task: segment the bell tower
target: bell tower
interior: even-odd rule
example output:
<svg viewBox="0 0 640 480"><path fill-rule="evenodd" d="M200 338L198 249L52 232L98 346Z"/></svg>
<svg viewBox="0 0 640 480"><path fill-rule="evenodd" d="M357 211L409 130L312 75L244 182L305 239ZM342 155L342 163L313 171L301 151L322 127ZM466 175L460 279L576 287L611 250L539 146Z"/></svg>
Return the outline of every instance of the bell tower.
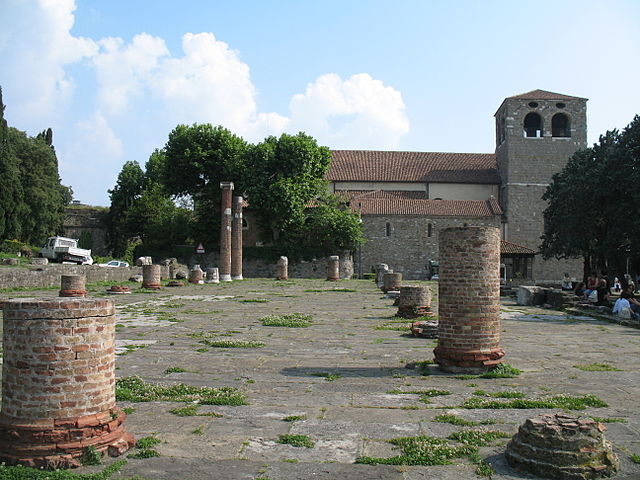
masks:
<svg viewBox="0 0 640 480"><path fill-rule="evenodd" d="M586 105L587 99L540 90L533 91L506 98L496 112L496 154L498 170L501 178L500 203L505 213L502 234L502 238L538 251L544 229L543 214L546 204L542 197L554 174L562 170L574 152L587 147ZM534 265L534 277L537 282L559 281L565 272L575 277L582 277L582 260L544 261L537 256Z"/></svg>

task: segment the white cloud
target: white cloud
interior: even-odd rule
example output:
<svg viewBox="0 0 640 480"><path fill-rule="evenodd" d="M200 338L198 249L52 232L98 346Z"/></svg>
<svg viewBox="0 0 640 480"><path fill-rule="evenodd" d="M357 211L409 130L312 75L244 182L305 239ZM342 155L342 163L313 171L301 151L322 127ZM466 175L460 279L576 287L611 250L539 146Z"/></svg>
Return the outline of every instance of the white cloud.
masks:
<svg viewBox="0 0 640 480"><path fill-rule="evenodd" d="M315 82L308 85L304 94L296 94L290 103L291 117L291 126L297 129L305 130L333 148L393 148L399 146L401 137L409 131L409 122L406 116L404 103L400 92L391 87L385 85L379 80L373 79L369 74L360 73L343 80L337 74L326 74L317 78Z"/></svg>
<svg viewBox="0 0 640 480"><path fill-rule="evenodd" d="M30 126L36 118L41 129L69 98L73 91L74 81L65 71L65 67L97 52L97 44L91 39L76 37L69 34L74 22L75 1L71 0L40 0L36 9L32 2L17 0L3 0L0 4L0 54L2 58L3 86L7 96L19 107L11 110L12 118Z"/></svg>
<svg viewBox="0 0 640 480"><path fill-rule="evenodd" d="M161 58L170 55L163 39L144 33L135 36L129 45L125 45L121 38L107 38L100 40L101 52L92 59L96 68L99 87L99 105L111 114L120 113L129 103L130 97L136 94L140 94L153 70L157 68Z"/></svg>
<svg viewBox="0 0 640 480"><path fill-rule="evenodd" d="M119 172L119 166L123 163L124 153L124 145L113 130L106 117L99 110L90 119L78 122L73 125L69 137L58 151L58 157L64 160L60 165L61 174L63 178L63 183L72 186L74 193L74 197L84 201L96 199L96 184L105 194L107 189L112 188Z"/></svg>

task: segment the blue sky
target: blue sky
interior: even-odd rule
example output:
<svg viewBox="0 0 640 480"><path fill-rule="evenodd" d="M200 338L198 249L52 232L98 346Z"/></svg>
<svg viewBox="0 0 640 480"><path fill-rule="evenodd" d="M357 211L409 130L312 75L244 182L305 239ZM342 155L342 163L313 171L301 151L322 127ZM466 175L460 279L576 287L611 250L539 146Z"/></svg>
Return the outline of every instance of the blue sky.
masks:
<svg viewBox="0 0 640 480"><path fill-rule="evenodd" d="M608 129L625 127L640 110L640 2L634 0L580 1L541 1L325 0L181 1L155 0L0 0L0 78L8 123L32 135L52 126L62 180L84 204L109 205L108 195L125 160L146 161L154 148L162 148L171 129L180 123L209 123L222 125L255 143L268 135L304 131L331 148L472 152L494 151L493 115L504 98L538 88L588 98L588 131L591 144Z"/></svg>

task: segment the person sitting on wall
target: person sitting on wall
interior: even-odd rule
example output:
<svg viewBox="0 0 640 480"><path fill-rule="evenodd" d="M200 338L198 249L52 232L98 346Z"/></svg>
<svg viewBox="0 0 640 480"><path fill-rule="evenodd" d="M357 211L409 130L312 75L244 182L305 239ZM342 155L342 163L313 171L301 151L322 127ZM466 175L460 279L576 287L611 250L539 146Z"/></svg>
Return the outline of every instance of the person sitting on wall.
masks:
<svg viewBox="0 0 640 480"><path fill-rule="evenodd" d="M574 292L577 297L581 297L581 298L585 296L585 283L583 282L579 282L574 290Z"/></svg>
<svg viewBox="0 0 640 480"><path fill-rule="evenodd" d="M635 320L639 320L640 316L632 311L630 300L630 295L627 291L623 291L620 296L620 298L616 301L612 310L612 313L618 315L623 318L631 318Z"/></svg>
<svg viewBox="0 0 640 480"><path fill-rule="evenodd" d="M619 277L615 277L614 280L613 290L617 293L621 291L621 284L619 279L617 278Z"/></svg>
<svg viewBox="0 0 640 480"><path fill-rule="evenodd" d="M561 284L561 289L566 291L573 290L573 283L568 273L565 272Z"/></svg>
<svg viewBox="0 0 640 480"><path fill-rule="evenodd" d="M626 294L629 296L625 298L627 298L630 304L631 311L636 314L640 317L640 302L635 297L635 285L631 281L623 291L621 295Z"/></svg>
<svg viewBox="0 0 640 480"><path fill-rule="evenodd" d="M593 270L589 276L588 275L586 288L584 291L584 295L587 300L589 296L593 291L597 289L599 281L597 273Z"/></svg>

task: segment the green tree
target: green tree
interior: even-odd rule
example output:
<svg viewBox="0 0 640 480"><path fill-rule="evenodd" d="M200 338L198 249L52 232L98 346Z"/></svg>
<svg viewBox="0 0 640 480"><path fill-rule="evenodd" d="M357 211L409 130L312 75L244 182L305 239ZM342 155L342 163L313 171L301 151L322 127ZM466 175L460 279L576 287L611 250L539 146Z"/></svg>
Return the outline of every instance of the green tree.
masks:
<svg viewBox="0 0 640 480"><path fill-rule="evenodd" d="M637 186L640 179L640 117L636 116L631 124L621 133L615 130L601 136L598 143L587 149L576 152L561 172L555 175L543 198L550 203L544 212L545 228L541 250L544 258L562 258L583 256L586 274L591 269L606 270L622 279L626 270L627 259L640 259L640 223L635 214L640 196Z"/></svg>
<svg viewBox="0 0 640 480"><path fill-rule="evenodd" d="M303 133L294 136L283 134L278 138L272 136L250 149L244 168L244 185L251 208L256 214L257 219L267 242L282 246L290 245L295 233L302 229L306 218L305 211L310 202L328 190L324 177L330 165L331 155L327 147L318 146L313 138Z"/></svg>
<svg viewBox="0 0 640 480"><path fill-rule="evenodd" d="M23 192L23 212L21 216L21 231L20 238L27 243L40 244L49 236L61 233L65 210L71 199L71 192L69 188L61 185L57 167L58 163L53 148L42 138L27 137L26 133L13 128L8 128L10 151L19 167L20 173L20 181Z"/></svg>
<svg viewBox="0 0 640 480"><path fill-rule="evenodd" d="M132 235L128 228L126 214L128 210L132 207L134 203L142 194L144 185L145 175L138 162L134 161L128 161L123 166L121 171L118 176L116 185L113 190L108 191L111 201L109 211L106 217L108 245L114 256L122 256L127 248L127 242Z"/></svg>
<svg viewBox="0 0 640 480"><path fill-rule="evenodd" d="M2 101L2 91L0 87L0 240L9 239L20 239L22 234L21 219L24 214L24 203L23 205L24 194L20 178L20 171L18 163L10 147L9 138L9 128L4 116L4 111L5 107Z"/></svg>
<svg viewBox="0 0 640 480"><path fill-rule="evenodd" d="M191 232L194 238L208 245L217 245L219 240L220 214L219 216L221 194L220 181L234 181L236 192L243 192L243 169L248 143L221 126L215 127L209 124L195 124L191 126L179 125L170 133L164 151L164 172L162 177L166 192L174 196L188 196L192 199L195 217Z"/></svg>

